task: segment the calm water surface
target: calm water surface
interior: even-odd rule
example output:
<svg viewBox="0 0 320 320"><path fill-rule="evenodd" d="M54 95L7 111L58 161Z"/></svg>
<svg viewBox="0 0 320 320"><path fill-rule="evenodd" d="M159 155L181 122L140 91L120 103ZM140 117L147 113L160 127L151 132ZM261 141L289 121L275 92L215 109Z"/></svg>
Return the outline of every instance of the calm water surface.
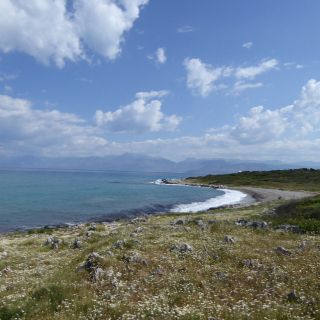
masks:
<svg viewBox="0 0 320 320"><path fill-rule="evenodd" d="M40 226L82 222L93 220L109 220L122 216L130 216L140 213L164 212L177 205L203 201L221 195L222 191L206 188L179 186L158 185L150 183L160 178L179 178L179 175L159 174L100 172L69 172L19 171L0 171L0 231L36 227Z"/></svg>

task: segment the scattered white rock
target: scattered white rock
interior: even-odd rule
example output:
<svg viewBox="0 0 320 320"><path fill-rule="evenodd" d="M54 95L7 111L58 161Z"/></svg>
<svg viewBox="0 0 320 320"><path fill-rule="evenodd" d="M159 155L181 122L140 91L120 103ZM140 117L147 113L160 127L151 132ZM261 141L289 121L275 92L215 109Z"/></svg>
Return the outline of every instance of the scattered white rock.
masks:
<svg viewBox="0 0 320 320"><path fill-rule="evenodd" d="M234 244L235 243L235 239L233 237L229 235L225 235L224 240L225 243L230 244Z"/></svg>
<svg viewBox="0 0 320 320"><path fill-rule="evenodd" d="M72 244L71 247L74 249L80 249L82 246L82 244L80 240L79 239L75 239Z"/></svg>

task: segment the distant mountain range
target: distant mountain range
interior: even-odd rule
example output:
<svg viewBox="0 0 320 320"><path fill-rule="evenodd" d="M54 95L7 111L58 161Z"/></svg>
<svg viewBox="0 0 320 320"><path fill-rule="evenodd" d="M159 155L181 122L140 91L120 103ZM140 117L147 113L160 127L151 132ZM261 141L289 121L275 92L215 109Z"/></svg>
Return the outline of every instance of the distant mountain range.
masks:
<svg viewBox="0 0 320 320"><path fill-rule="evenodd" d="M160 158L136 154L124 154L104 157L86 157L78 158L68 157L64 158L23 156L25 157L4 157L0 158L0 169L37 169L78 170L130 171L147 172L180 173L187 176L209 174L209 173L216 174L230 173L242 171L261 171L281 169L289 169L305 167L312 168L320 168L320 163L308 162L289 164L278 161L259 161L237 160L215 159L198 159L190 158L179 162L175 162L164 158Z"/></svg>

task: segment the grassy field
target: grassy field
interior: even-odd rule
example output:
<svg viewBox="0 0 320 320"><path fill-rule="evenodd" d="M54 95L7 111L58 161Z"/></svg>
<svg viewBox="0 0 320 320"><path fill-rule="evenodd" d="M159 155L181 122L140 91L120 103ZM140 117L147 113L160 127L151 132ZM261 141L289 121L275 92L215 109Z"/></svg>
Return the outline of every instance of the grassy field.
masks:
<svg viewBox="0 0 320 320"><path fill-rule="evenodd" d="M222 209L192 214L174 214L151 216L130 221L122 221L94 226L82 225L71 228L51 230L45 229L0 236L0 319L62 319L93 319L183 319L188 320L199 319L255 319L320 319L320 280L319 276L320 238L316 232L296 233L278 230L274 227L279 223L271 219L282 219L281 223L291 221L301 215L319 221L319 197L288 204L282 200L243 208ZM270 221L267 227L241 226L236 223L239 219L249 221ZM60 241L57 247L45 244L49 236L53 236ZM81 241L81 248L74 248L74 239ZM276 211L276 218L268 213Z"/></svg>

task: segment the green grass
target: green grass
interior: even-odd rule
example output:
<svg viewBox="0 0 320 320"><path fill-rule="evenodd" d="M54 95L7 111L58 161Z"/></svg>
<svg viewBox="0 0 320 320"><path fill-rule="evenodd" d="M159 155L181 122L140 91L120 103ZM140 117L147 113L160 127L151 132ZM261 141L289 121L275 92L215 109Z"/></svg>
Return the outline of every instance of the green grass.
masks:
<svg viewBox="0 0 320 320"><path fill-rule="evenodd" d="M291 190L320 191L320 170L302 168L304 169L286 170L260 171L249 172L249 171L231 174L221 175L209 175L201 177L194 177L185 179L189 182L193 183L214 184L218 185L221 184L231 186L250 186L272 188L281 188Z"/></svg>
<svg viewBox="0 0 320 320"><path fill-rule="evenodd" d="M288 224L298 225L302 229L308 232L320 233L320 195L315 197L309 198L296 201L291 201L277 207L275 213L277 215L269 219L276 225L287 223Z"/></svg>

